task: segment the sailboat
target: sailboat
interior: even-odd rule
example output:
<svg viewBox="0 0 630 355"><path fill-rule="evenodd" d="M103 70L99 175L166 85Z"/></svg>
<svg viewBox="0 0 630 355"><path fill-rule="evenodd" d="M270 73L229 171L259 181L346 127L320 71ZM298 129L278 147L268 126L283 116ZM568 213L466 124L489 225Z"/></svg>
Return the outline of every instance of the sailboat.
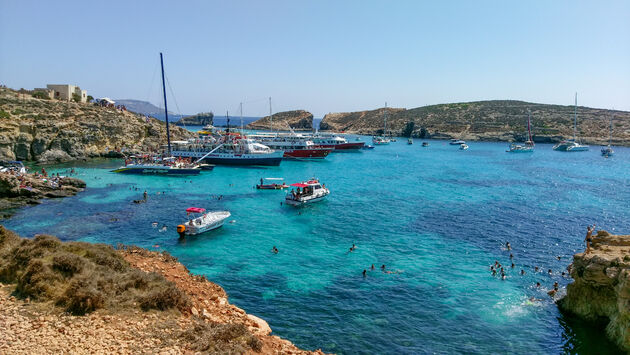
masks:
<svg viewBox="0 0 630 355"><path fill-rule="evenodd" d="M588 151L590 146L581 144L577 140L577 92L575 95L574 121L574 132L573 139L564 140L554 145L553 150L562 151L572 152L577 151Z"/></svg>
<svg viewBox="0 0 630 355"><path fill-rule="evenodd" d="M534 143L532 138L531 129L531 114L528 109L528 119L527 123L528 135L528 140L523 144L514 143L510 144L509 150L506 152L515 153L528 153L534 151Z"/></svg>
<svg viewBox="0 0 630 355"><path fill-rule="evenodd" d="M387 103L385 103L385 107L383 112L384 122L384 126L383 135L379 136L374 136L372 139L373 144L376 145L385 145L389 144L391 140L390 139L386 137L387 127Z"/></svg>
<svg viewBox="0 0 630 355"><path fill-rule="evenodd" d="M113 172L126 174L161 175L196 175L200 173L201 169L199 165L181 160L176 158L171 155L171 148L170 131L167 104L165 85L165 80L163 60L163 56L160 52L160 58L162 78L167 140L167 155L163 157L141 156L133 156L125 160L125 165L117 169L113 170Z"/></svg>
<svg viewBox="0 0 630 355"><path fill-rule="evenodd" d="M612 148L612 128L613 130L612 115L610 119L609 132L609 144L605 147L602 148L601 151L602 156L607 157L613 156L614 152Z"/></svg>

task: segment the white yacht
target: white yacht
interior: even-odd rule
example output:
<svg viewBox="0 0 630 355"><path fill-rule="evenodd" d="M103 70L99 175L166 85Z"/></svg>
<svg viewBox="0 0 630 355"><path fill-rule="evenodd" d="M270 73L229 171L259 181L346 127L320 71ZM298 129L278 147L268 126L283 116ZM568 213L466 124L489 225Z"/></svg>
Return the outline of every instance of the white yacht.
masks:
<svg viewBox="0 0 630 355"><path fill-rule="evenodd" d="M531 129L531 115L528 109L528 120L527 124L528 132L528 140L523 144L515 143L511 143L509 148L507 152L514 153L530 153L534 151L534 143L532 138Z"/></svg>
<svg viewBox="0 0 630 355"><path fill-rule="evenodd" d="M181 237L188 235L198 235L223 226L225 220L231 216L230 211L222 211L206 212L205 208L191 207L186 210L188 218L189 217L188 221L182 224L178 225L177 230Z"/></svg>
<svg viewBox="0 0 630 355"><path fill-rule="evenodd" d="M285 196L285 203L294 206L299 206L320 201L330 194L330 191L316 179L312 179L305 182L291 184L290 186L298 188L296 190L292 190Z"/></svg>

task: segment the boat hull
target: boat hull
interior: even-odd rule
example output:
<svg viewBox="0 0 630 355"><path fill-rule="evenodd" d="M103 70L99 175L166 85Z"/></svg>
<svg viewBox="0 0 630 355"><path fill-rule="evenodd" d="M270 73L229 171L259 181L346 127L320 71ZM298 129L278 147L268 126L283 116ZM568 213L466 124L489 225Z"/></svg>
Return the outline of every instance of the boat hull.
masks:
<svg viewBox="0 0 630 355"><path fill-rule="evenodd" d="M174 176L197 175L200 173L200 169L190 169L184 168L168 169L148 167L121 167L121 168L111 171L116 173L138 175L165 175Z"/></svg>
<svg viewBox="0 0 630 355"><path fill-rule="evenodd" d="M242 154L242 155L226 153L214 153L207 156L202 160L203 163L219 165L244 166L279 166L283 158L283 151L278 151L270 154ZM199 151L173 151L171 155L178 157L189 157L195 159L201 158L208 153L207 152Z"/></svg>
<svg viewBox="0 0 630 355"><path fill-rule="evenodd" d="M324 149L320 148L321 149L288 149L284 150L284 154L283 157L289 159L322 159L326 158L333 149L331 148Z"/></svg>
<svg viewBox="0 0 630 355"><path fill-rule="evenodd" d="M365 144L364 142L347 142L349 143L331 144L318 144L318 146L325 148L331 148L335 150L333 151L356 151L362 149Z"/></svg>
<svg viewBox="0 0 630 355"><path fill-rule="evenodd" d="M305 200L301 200L285 199L285 203L290 205L293 206L302 206L308 204L319 202L325 199L328 195L325 195L314 198Z"/></svg>

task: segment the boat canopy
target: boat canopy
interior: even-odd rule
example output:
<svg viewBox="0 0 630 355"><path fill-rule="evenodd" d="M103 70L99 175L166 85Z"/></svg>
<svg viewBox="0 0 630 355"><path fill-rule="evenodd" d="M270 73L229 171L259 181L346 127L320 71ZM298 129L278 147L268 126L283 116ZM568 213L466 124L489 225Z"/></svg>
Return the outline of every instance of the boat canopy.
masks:
<svg viewBox="0 0 630 355"><path fill-rule="evenodd" d="M294 187L299 187L303 188L308 186L310 186L304 183L295 183L290 185Z"/></svg>
<svg viewBox="0 0 630 355"><path fill-rule="evenodd" d="M186 212L191 213L202 213L206 211L204 208L192 207L190 207L186 209Z"/></svg>
<svg viewBox="0 0 630 355"><path fill-rule="evenodd" d="M285 179L283 178L275 178L272 177L268 178L264 178L264 180L276 180L281 181Z"/></svg>

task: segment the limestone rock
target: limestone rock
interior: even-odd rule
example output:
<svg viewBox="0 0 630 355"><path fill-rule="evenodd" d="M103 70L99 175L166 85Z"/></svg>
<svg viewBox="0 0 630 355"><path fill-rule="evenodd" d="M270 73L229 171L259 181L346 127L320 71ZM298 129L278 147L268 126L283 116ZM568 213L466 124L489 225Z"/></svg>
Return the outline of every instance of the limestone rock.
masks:
<svg viewBox="0 0 630 355"><path fill-rule="evenodd" d="M313 121L313 114L303 110L295 110L291 111L279 112L273 115L271 122L274 130L289 130L289 127L298 130L311 130L313 127L312 123ZM246 128L251 129L270 130L270 119L268 115L258 120L247 125Z"/></svg>

